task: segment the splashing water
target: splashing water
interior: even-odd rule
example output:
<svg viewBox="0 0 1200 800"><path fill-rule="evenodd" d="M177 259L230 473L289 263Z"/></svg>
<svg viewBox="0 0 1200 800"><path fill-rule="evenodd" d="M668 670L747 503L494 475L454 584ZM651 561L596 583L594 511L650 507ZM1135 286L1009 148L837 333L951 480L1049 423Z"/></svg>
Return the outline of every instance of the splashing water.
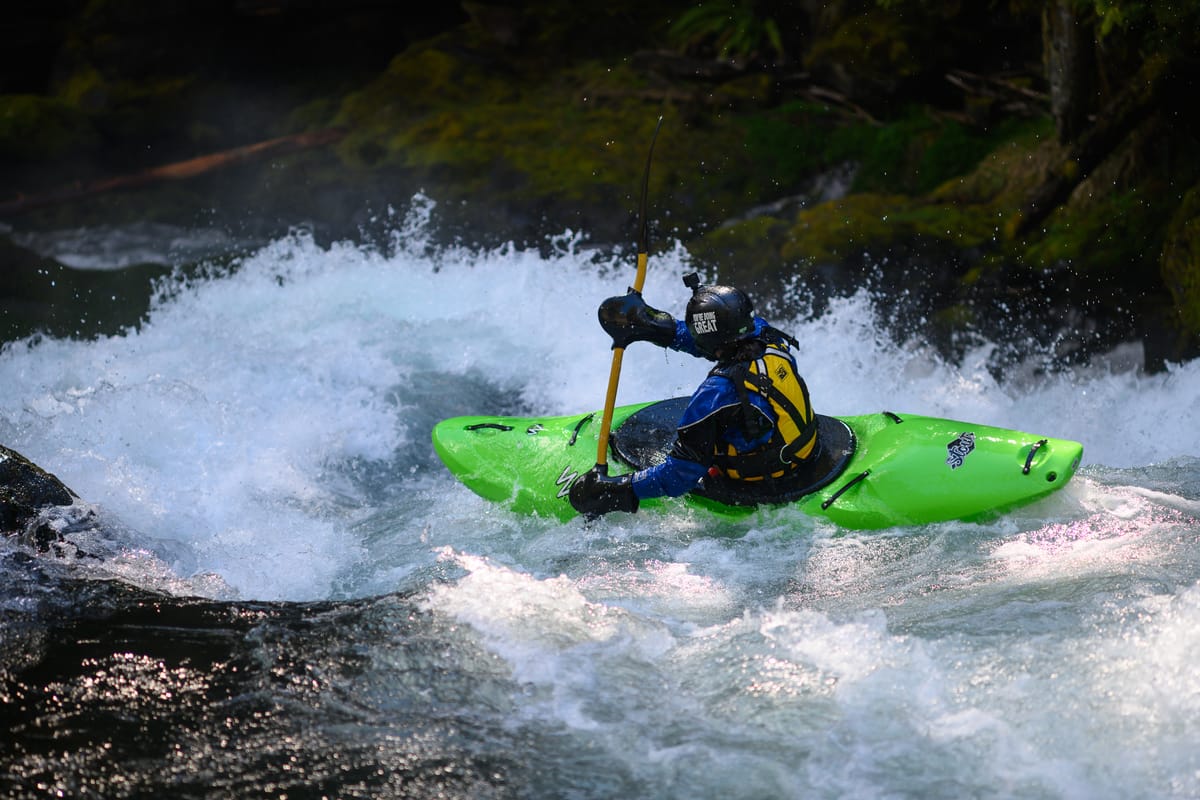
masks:
<svg viewBox="0 0 1200 800"><path fill-rule="evenodd" d="M427 437L437 419L465 413L577 413L602 406L610 357L609 342L594 320L597 303L632 282L633 257L590 249L584 236L566 233L540 254L511 247L485 251L429 245L421 204L385 247L319 246L302 231L272 242L227 267L164 281L141 328L91 341L40 339L8 344L0 354L0 441L54 473L110 522L106 536L81 548L104 558L74 557L57 608L85 603L78 579L114 579L164 597L205 596L226 603L331 603L345 619L307 622L319 634L287 662L306 676L318 664L312 725L325 751L388 764L388 748L365 731L396 732L397 707L422 731L449 716L489 730L489 743L434 737L460 768L487 762L462 795L692 797L1187 797L1200 792L1196 663L1200 654L1200 366L1190 362L1153 377L1102 366L1001 383L987 370L987 347L949 365L924 346L892 341L876 321L885 299L862 293L835 301L822 316L771 320L800 339L802 369L821 413L856 414L888 409L1039 431L1085 443L1085 468L1063 492L995 521L848 534L785 509L764 510L736 525L690 516L614 516L592 525L516 517L468 493L436 462ZM690 393L707 371L703 362L637 344L625 354L619 400L628 403ZM652 257L644 295L655 306L678 314L686 301L687 254L680 246ZM34 608L16 542L4 542L7 609ZM271 758L223 762L250 789L282 783ZM414 672L399 631L437 641L435 668ZM247 640L259 655L289 640L278 610ZM13 760L8 765L102 780L92 767ZM164 715L201 738L216 736L180 710L129 712ZM367 756L333 730L346 724L379 745ZM327 761L297 761L298 786L313 786ZM356 706L326 724L329 698L354 693ZM334 794L361 785L327 779ZM802 302L803 287L776 287ZM153 766L137 779L154 786Z"/></svg>

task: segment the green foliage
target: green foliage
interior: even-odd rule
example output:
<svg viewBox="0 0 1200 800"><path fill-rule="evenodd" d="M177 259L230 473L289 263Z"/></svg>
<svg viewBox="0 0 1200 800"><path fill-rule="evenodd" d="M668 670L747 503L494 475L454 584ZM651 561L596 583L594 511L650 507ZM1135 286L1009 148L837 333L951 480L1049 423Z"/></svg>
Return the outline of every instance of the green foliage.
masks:
<svg viewBox="0 0 1200 800"><path fill-rule="evenodd" d="M833 30L813 42L806 55L805 62L811 69L838 69L857 79L891 86L901 79L919 75L927 61L928 51L935 44L924 41L929 33L914 16L876 8L868 8L860 13L850 14L839 20Z"/></svg>
<svg viewBox="0 0 1200 800"><path fill-rule="evenodd" d="M803 102L794 102L775 109L747 116L742 123L746 131L745 147L749 157L754 164L765 164L771 178L782 186L789 187L838 162L831 135L835 122L832 115L823 107Z"/></svg>
<svg viewBox="0 0 1200 800"><path fill-rule="evenodd" d="M786 241L789 226L786 222L769 216L759 216L735 224L725 225L689 243L688 250L701 264L711 267L720 281L741 286L753 286L760 282L770 284L777 273L780 259L780 251Z"/></svg>
<svg viewBox="0 0 1200 800"><path fill-rule="evenodd" d="M19 95L0 95L0 158L43 160L53 159L74 148L86 148L95 144L96 134L86 116L68 103L61 100L40 96L23 94Z"/></svg>
<svg viewBox="0 0 1200 800"><path fill-rule="evenodd" d="M859 165L855 191L924 194L950 179L970 172L997 146L1040 122L1014 119L987 130L969 127L953 120L935 116L922 109L914 109L902 117L880 126L861 122L840 125L828 109L811 103L798 102L746 118L746 148L752 159L768 164L771 179L790 187L820 171L840 163L853 162Z"/></svg>
<svg viewBox="0 0 1200 800"><path fill-rule="evenodd" d="M1086 12L1090 11L1095 17L1101 40L1125 39L1144 53L1166 50L1185 54L1194 50L1197 43L1197 32L1200 28L1200 4L1189 0L1074 0L1077 7Z"/></svg>
<svg viewBox="0 0 1200 800"><path fill-rule="evenodd" d="M806 260L821 263L836 263L865 249L880 252L902 243L919 240L944 242L955 248L974 248L994 240L997 233L995 219L984 206L935 203L927 199L901 195L863 192L814 206L798 213L781 252L784 260Z"/></svg>
<svg viewBox="0 0 1200 800"><path fill-rule="evenodd" d="M770 51L780 58L786 54L775 18L761 16L754 3L747 0L718 0L714 2L701 3L682 14L669 30L669 39L683 51L693 51L711 47L717 56L724 59L747 60L766 57Z"/></svg>
<svg viewBox="0 0 1200 800"><path fill-rule="evenodd" d="M1145 191L1127 191L1105 195L1097 202L1082 208L1068 205L1052 215L1045 227L1043 235L1031 241L1025 252L1025 261L1033 266L1048 270L1068 264L1077 272L1112 279L1124 276L1131 281L1143 281L1145 276L1156 272L1165 226Z"/></svg>
<svg viewBox="0 0 1200 800"><path fill-rule="evenodd" d="M1162 267L1162 276L1175 301L1181 323L1185 331L1192 336L1200 338L1200 186L1195 186L1186 193L1182 203L1170 225L1163 250Z"/></svg>

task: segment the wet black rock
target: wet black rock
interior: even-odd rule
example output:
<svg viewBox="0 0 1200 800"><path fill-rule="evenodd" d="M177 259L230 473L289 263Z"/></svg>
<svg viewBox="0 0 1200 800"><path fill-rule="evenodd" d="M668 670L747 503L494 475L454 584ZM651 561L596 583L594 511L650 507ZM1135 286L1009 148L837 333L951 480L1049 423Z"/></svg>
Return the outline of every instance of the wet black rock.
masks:
<svg viewBox="0 0 1200 800"><path fill-rule="evenodd" d="M71 506L79 497L53 475L47 472L16 451L0 445L0 534L22 534L37 520L42 509L55 506ZM40 541L40 533L33 531L34 537ZM49 536L54 534L50 531L45 531Z"/></svg>

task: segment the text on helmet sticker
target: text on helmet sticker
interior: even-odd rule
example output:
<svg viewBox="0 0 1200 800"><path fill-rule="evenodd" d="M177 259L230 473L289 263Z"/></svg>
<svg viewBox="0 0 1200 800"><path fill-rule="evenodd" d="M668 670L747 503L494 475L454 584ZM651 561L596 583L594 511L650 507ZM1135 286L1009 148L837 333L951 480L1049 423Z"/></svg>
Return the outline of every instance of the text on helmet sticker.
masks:
<svg viewBox="0 0 1200 800"><path fill-rule="evenodd" d="M707 334L717 332L716 312L699 312L693 315L692 320L692 326L695 334Z"/></svg>

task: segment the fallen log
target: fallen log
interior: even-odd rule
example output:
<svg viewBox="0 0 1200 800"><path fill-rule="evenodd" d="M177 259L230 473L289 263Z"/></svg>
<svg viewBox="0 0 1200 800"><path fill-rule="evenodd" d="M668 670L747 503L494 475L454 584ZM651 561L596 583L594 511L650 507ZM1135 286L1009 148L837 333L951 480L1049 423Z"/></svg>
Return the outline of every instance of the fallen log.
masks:
<svg viewBox="0 0 1200 800"><path fill-rule="evenodd" d="M151 168L132 174L86 182L79 182L47 192L24 195L0 203L0 215L15 215L37 208L71 201L113 191L140 188L157 182L187 179L253 159L293 152L334 143L344 137L344 131L339 129L326 129L320 131L300 133L242 146L178 162Z"/></svg>
<svg viewBox="0 0 1200 800"><path fill-rule="evenodd" d="M965 94L994 101L1002 106L1005 111L1026 116L1043 115L1051 102L1048 95L1001 76L979 74L959 69L948 72L945 76L946 80Z"/></svg>

